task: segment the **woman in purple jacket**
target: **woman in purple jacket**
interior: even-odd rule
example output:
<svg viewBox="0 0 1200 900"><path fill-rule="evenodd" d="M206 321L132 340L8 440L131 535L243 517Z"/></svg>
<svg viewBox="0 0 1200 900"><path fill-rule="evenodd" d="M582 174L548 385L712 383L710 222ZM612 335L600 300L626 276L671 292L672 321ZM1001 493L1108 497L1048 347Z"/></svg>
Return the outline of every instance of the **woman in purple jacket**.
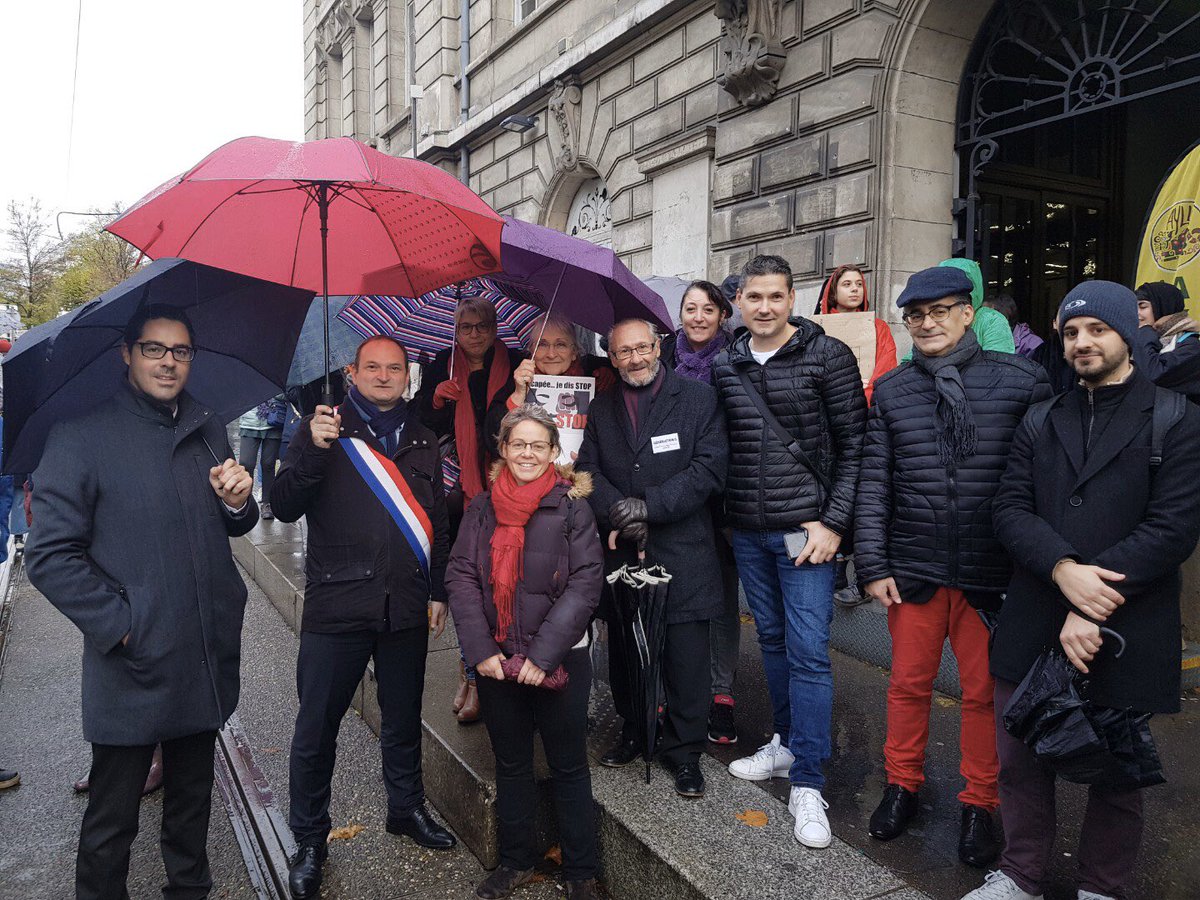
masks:
<svg viewBox="0 0 1200 900"><path fill-rule="evenodd" d="M538 405L522 405L509 412L501 422L498 439L500 461L492 468L490 488L473 499L465 514L450 557L446 579L451 609L466 663L475 667L483 714L496 758L499 866L475 891L484 900L505 897L532 877L540 854L534 847L536 798L533 765L533 733L539 731L553 780L567 897L593 899L598 863L586 742L586 726L591 667L588 649L588 624L599 600L602 581L602 550L594 517L586 498L591 492L590 476L553 464L560 451L556 421Z"/></svg>

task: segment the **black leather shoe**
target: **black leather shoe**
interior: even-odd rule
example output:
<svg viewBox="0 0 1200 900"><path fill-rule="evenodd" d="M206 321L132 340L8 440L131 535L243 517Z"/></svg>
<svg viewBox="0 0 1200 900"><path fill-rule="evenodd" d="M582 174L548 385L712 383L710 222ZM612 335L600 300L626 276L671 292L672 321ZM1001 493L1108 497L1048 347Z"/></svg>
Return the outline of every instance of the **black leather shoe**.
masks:
<svg viewBox="0 0 1200 900"><path fill-rule="evenodd" d="M636 739L630 739L622 737L620 741L601 757L599 761L602 766L618 768L629 765L641 758L641 751Z"/></svg>
<svg viewBox="0 0 1200 900"><path fill-rule="evenodd" d="M898 785L887 784L883 798L871 817L869 824L869 834L874 838L884 841L892 840L904 832L908 824L917 814L919 807L917 794Z"/></svg>
<svg viewBox="0 0 1200 900"><path fill-rule="evenodd" d="M293 858L289 871L289 889L293 900L307 900L318 896L322 880L322 868L328 852L324 845L301 845Z"/></svg>
<svg viewBox="0 0 1200 900"><path fill-rule="evenodd" d="M989 811L981 807L965 804L963 805L958 854L961 861L970 866L981 869L986 867L998 856L999 846L995 831L993 820Z"/></svg>
<svg viewBox="0 0 1200 900"><path fill-rule="evenodd" d="M517 870L500 866L476 887L475 895L483 900L499 900L508 896L517 888L530 880L535 873L535 869Z"/></svg>
<svg viewBox="0 0 1200 900"><path fill-rule="evenodd" d="M704 796L705 790L705 781L698 761L689 761L675 767L667 767L673 771L675 782L675 790L681 796L688 798L700 798Z"/></svg>
<svg viewBox="0 0 1200 900"><path fill-rule="evenodd" d="M566 881L565 891L567 900L599 900L599 895L595 879L588 879L581 881Z"/></svg>
<svg viewBox="0 0 1200 900"><path fill-rule="evenodd" d="M416 808L408 817L398 820L387 820L386 827L387 832L394 835L405 835L413 839L419 846L436 850L447 850L456 846L457 840L452 834L433 819L425 808L421 806Z"/></svg>

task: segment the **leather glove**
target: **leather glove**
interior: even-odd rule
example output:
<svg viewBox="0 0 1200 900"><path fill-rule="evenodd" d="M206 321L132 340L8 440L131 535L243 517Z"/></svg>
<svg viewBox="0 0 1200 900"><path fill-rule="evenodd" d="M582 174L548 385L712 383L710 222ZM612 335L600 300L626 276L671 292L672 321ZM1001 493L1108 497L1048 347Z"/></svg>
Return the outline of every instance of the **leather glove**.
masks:
<svg viewBox="0 0 1200 900"><path fill-rule="evenodd" d="M623 530L632 523L637 522L645 523L648 516L645 500L630 497L617 501L610 507L609 516L612 527L616 530Z"/></svg>
<svg viewBox="0 0 1200 900"><path fill-rule="evenodd" d="M635 543L640 549L644 549L648 540L648 524L644 521L631 521L622 528L619 533L621 538Z"/></svg>

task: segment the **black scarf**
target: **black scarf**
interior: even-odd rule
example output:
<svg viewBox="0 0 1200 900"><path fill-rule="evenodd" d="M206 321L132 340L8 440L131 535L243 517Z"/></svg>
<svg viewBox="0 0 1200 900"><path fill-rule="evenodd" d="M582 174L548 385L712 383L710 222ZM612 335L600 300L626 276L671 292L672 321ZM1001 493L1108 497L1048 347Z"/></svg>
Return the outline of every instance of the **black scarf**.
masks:
<svg viewBox="0 0 1200 900"><path fill-rule="evenodd" d="M387 411L382 411L372 402L364 398L355 385L347 394L348 399L376 437L383 445L386 455L391 457L398 448L400 436L406 423L408 412L407 403L402 399L397 402L396 406Z"/></svg>
<svg viewBox="0 0 1200 900"><path fill-rule="evenodd" d="M978 440L976 429L959 368L967 365L981 354L982 350L973 331L969 327L959 342L948 354L938 357L925 357L914 345L912 359L913 363L933 377L936 393L937 443L940 463L948 469L976 454Z"/></svg>

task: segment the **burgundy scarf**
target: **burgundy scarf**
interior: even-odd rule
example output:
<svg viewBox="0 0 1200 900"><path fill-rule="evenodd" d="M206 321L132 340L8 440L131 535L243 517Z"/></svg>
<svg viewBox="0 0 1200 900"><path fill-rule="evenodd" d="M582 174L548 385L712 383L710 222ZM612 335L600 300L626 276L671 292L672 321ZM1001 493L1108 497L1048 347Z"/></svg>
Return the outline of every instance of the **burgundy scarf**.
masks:
<svg viewBox="0 0 1200 900"><path fill-rule="evenodd" d="M543 499L559 480L555 466L550 464L540 477L526 484L519 484L505 465L493 484L491 497L496 516L497 526L491 538L491 569L490 582L493 589L493 601L497 611L496 641L501 643L507 636L513 621L513 609L516 583L523 577L523 553L526 524Z"/></svg>
<svg viewBox="0 0 1200 900"><path fill-rule="evenodd" d="M455 444L461 469L461 484L466 504L484 489L483 471L485 462L480 459L480 447L474 410L469 387L470 365L465 355L456 342L453 351L453 379L462 389L455 407L454 424ZM505 345L498 340L493 344L493 357L488 376L485 410L508 381L510 370L509 356Z"/></svg>

